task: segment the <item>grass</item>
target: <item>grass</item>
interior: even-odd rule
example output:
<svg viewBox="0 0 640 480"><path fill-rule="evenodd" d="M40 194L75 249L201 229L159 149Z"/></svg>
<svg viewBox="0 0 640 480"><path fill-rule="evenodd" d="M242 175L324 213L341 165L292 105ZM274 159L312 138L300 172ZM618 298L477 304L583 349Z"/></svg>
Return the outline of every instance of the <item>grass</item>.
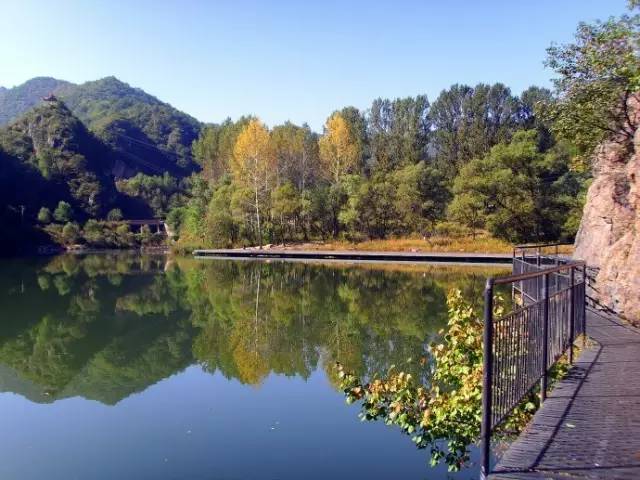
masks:
<svg viewBox="0 0 640 480"><path fill-rule="evenodd" d="M478 234L475 239L471 236L454 237L450 236L434 236L426 239L420 238L394 238L379 240L372 240L356 242L350 242L342 240L287 245L287 248L310 250L344 250L420 252L444 252L449 253L453 252L474 253L512 253L513 245L485 234Z"/></svg>
<svg viewBox="0 0 640 480"><path fill-rule="evenodd" d="M294 250L337 251L346 251L411 252L473 253L512 253L514 245L503 240L495 238L486 232L480 232L474 237L470 235L435 235L428 238L416 237L406 237L358 241L336 240L301 242L270 245L270 248ZM178 243L171 246L173 253L186 254L196 249L215 248L200 241L190 241L186 239L181 239ZM571 254L573 250L573 245L563 245L558 248L558 252L564 254ZM555 254L555 247L542 249L541 254ZM535 250L531 250L527 254L535 254Z"/></svg>

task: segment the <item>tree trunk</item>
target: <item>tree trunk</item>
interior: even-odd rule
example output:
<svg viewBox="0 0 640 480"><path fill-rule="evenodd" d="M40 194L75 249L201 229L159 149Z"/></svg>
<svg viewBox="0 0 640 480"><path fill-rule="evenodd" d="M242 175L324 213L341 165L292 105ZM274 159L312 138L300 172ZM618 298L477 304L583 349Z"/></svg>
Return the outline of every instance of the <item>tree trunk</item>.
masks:
<svg viewBox="0 0 640 480"><path fill-rule="evenodd" d="M256 215L257 227L259 248L262 249L262 241L261 222L259 208L259 194L257 185L256 184L255 193L255 203Z"/></svg>

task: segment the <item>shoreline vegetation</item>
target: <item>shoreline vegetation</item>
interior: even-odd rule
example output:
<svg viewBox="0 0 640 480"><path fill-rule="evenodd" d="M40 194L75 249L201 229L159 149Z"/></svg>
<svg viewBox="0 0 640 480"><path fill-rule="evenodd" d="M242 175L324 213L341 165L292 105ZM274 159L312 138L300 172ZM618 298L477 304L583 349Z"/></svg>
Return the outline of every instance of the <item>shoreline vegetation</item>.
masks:
<svg viewBox="0 0 640 480"><path fill-rule="evenodd" d="M259 249L268 250L273 249L299 251L303 250L312 251L350 251L385 252L432 253L512 253L513 245L505 241L497 239L486 233L480 233L474 239L470 236L437 235L425 238L417 237L403 237L354 241L349 241L345 239L331 239L311 241L295 241L273 244L266 244L261 247L252 244L238 245L230 245L226 248L240 250ZM202 242L186 244L180 240L170 246L173 253L186 254L198 249L220 248L213 245Z"/></svg>

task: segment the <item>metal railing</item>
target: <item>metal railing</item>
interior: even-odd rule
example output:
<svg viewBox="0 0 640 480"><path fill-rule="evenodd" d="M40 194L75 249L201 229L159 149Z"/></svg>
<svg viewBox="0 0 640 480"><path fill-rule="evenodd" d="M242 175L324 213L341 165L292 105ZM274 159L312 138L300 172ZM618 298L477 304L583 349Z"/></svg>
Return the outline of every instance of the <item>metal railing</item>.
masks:
<svg viewBox="0 0 640 480"><path fill-rule="evenodd" d="M549 370L566 351L570 362L574 362L572 347L576 336L585 334L585 288L587 275L585 263L540 254L539 246L526 246L526 249L537 249L535 255L514 255L513 275L488 279L485 290L484 323L484 358L482 413L482 457L481 474L484 479L490 472L490 443L491 435L523 400L539 383L541 402L546 399ZM494 287L498 285L511 285L516 307L510 312L494 317Z"/></svg>

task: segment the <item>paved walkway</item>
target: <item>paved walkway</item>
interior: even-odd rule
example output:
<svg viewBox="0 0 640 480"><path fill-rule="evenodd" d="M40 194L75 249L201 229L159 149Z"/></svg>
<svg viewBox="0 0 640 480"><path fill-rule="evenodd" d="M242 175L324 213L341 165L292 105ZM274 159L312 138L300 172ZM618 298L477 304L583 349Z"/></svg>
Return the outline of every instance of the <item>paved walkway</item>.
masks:
<svg viewBox="0 0 640 480"><path fill-rule="evenodd" d="M346 251L301 250L269 248L270 249L208 249L196 250L192 253L197 257L255 258L307 259L346 260L373 261L414 262L472 263L485 263L512 264L512 254L488 253L408 252L387 252L350 250Z"/></svg>
<svg viewBox="0 0 640 480"><path fill-rule="evenodd" d="M510 447L494 470L491 479L558 479L575 478L640 479L640 331L613 317L587 310L587 335L599 344L584 351L566 378L555 387L528 427Z"/></svg>

